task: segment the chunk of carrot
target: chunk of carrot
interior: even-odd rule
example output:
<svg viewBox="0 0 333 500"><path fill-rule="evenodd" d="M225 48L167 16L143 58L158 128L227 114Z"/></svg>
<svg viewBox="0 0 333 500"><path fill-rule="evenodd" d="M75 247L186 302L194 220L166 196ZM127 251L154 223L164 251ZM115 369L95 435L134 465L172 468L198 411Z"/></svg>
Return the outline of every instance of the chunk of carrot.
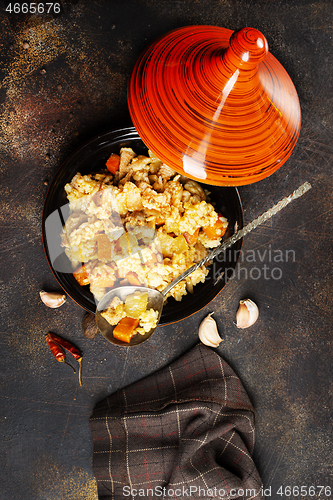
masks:
<svg viewBox="0 0 333 500"><path fill-rule="evenodd" d="M108 170L109 171L113 174L115 174L119 169L120 162L120 158L118 154L112 153L106 163L106 166Z"/></svg>
<svg viewBox="0 0 333 500"><path fill-rule="evenodd" d="M141 284L141 282L139 280L138 276L135 272L129 271L131 272L126 273L125 277L131 285L138 286L142 285Z"/></svg>
<svg viewBox="0 0 333 500"><path fill-rule="evenodd" d="M73 272L73 275L77 282L82 286L88 285L89 283L89 278L86 270L84 264L79 267Z"/></svg>
<svg viewBox="0 0 333 500"><path fill-rule="evenodd" d="M130 342L134 334L135 329L138 327L139 323L139 319L128 317L123 317L116 326L113 331L113 336L117 339L122 341L128 343Z"/></svg>
<svg viewBox="0 0 333 500"><path fill-rule="evenodd" d="M189 232L184 232L184 234L183 234L187 243L190 245L194 245L197 241L199 233L199 228L197 228L193 234L187 233Z"/></svg>
<svg viewBox="0 0 333 500"><path fill-rule="evenodd" d="M225 227L224 226L224 221L222 221L219 216L216 222L213 226L204 227L203 230L208 237L210 239L214 239L221 238L224 234L225 233L227 228Z"/></svg>

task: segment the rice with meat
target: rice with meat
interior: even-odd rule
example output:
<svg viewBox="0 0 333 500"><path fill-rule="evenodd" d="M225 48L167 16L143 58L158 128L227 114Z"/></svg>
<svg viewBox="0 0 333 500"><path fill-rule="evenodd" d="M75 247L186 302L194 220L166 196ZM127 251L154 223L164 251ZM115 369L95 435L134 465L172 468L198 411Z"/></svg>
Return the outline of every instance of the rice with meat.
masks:
<svg viewBox="0 0 333 500"><path fill-rule="evenodd" d="M76 174L65 189L69 202L70 214L63 229L62 238L62 245L73 266L74 275L81 285L88 284L97 301L111 288L126 284L139 285L162 290L181 273L205 256L210 249L217 246L228 225L227 220L216 212L208 197L209 193L197 183L175 172L149 152L149 156L137 155L131 148L121 148L120 153L120 164L117 173L111 174L108 170L87 175ZM187 292L192 292L195 285L205 280L209 270L202 266L174 287L168 295L180 301Z"/></svg>

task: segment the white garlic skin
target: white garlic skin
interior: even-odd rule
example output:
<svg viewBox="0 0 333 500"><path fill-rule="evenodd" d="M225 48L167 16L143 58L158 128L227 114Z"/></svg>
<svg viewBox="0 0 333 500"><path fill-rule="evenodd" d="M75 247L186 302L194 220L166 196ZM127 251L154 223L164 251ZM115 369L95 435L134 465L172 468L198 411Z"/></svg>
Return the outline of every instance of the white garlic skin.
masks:
<svg viewBox="0 0 333 500"><path fill-rule="evenodd" d="M217 325L215 321L211 316L210 313L201 323L199 327L199 338L202 343L210 347L217 347L221 343L223 339L219 335L217 328Z"/></svg>
<svg viewBox="0 0 333 500"><path fill-rule="evenodd" d="M66 301L66 296L63 294L55 292L49 292L41 291L40 293L40 297L43 303L48 307L53 308L57 308L63 305Z"/></svg>
<svg viewBox="0 0 333 500"><path fill-rule="evenodd" d="M253 325L257 320L259 316L259 310L257 305L250 299L245 299L240 301L240 305L236 314L237 327L242 329L247 328Z"/></svg>

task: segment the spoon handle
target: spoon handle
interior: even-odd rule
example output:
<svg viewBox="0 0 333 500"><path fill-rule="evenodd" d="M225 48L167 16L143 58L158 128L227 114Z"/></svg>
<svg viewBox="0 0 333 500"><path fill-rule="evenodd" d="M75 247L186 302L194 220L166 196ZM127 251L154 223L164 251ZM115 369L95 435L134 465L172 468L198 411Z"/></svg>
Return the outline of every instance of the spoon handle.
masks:
<svg viewBox="0 0 333 500"><path fill-rule="evenodd" d="M284 208L292 201L298 198L307 192L312 187L310 183L305 182L290 195L284 198L271 208L226 240L226 241L215 248L200 261L189 268L180 275L161 292L164 296L177 284L183 279L192 273L207 262L214 259L218 255L234 244L237 241L256 228L261 224L269 219L278 212Z"/></svg>

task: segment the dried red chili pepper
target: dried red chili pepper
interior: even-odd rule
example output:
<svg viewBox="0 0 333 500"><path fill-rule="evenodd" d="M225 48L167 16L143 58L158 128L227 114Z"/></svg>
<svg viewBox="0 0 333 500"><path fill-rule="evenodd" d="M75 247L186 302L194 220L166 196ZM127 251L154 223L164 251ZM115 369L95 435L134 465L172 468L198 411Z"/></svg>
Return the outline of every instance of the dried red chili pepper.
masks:
<svg viewBox="0 0 333 500"><path fill-rule="evenodd" d="M82 369L82 359L83 357L81 353L78 348L71 343L65 339L53 333L49 332L48 334L48 338L57 343L57 344L65 349L78 361L79 365L79 381L81 387L82 385L81 375Z"/></svg>
<svg viewBox="0 0 333 500"><path fill-rule="evenodd" d="M62 348L47 335L45 337L46 341L48 344L51 351L57 360L57 361L62 362L68 365L69 366L76 372L76 371L73 366L68 363L65 359L65 354Z"/></svg>

